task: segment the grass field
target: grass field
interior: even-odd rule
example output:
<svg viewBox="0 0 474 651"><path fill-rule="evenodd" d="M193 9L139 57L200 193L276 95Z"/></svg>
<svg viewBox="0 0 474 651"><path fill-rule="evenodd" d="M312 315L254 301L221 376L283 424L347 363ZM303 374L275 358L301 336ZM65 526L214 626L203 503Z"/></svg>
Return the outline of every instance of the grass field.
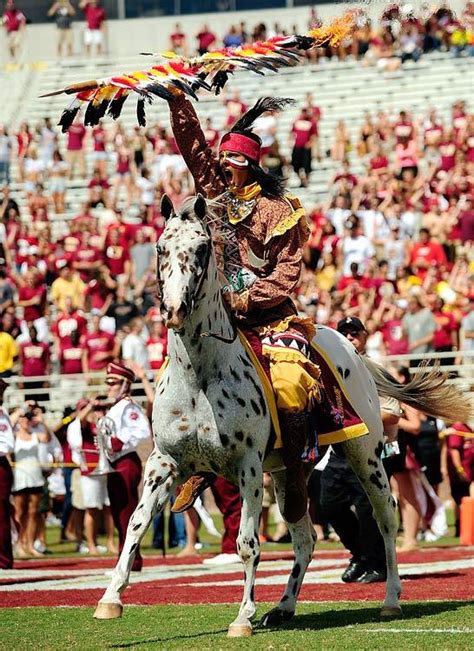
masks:
<svg viewBox="0 0 474 651"><path fill-rule="evenodd" d="M126 608L122 620L94 621L91 608L56 608L2 609L0 616L0 649L19 651L27 650L60 651L67 649L95 650L104 649L174 650L241 649L272 650L287 649L357 650L361 649L380 650L395 649L402 651L407 649L471 651L474 647L474 606L465 602L416 602L404 603L403 618L383 623L379 618L379 605L371 602L357 603L302 603L298 609L298 615L280 631L256 630L252 638L236 640L226 638L227 627L237 613L238 605L210 606L163 606ZM258 616L262 615L271 605L259 604Z"/></svg>

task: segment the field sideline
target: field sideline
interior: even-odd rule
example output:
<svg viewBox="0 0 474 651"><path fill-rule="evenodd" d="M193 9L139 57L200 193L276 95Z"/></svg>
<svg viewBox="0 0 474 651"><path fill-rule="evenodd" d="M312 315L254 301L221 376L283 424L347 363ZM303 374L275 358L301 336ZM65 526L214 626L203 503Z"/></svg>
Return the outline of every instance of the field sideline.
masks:
<svg viewBox="0 0 474 651"><path fill-rule="evenodd" d="M238 640L226 638L227 627L237 612L237 605L157 606L128 606L121 620L93 621L91 608L14 608L1 610L1 630L0 649L20 651L28 650L62 651L66 648L90 650L107 649L173 650L182 649L247 649L266 650L303 648L312 649L381 649L417 649L471 651L474 647L474 609L472 603L459 601L441 602L404 602L403 618L388 622L381 622L379 616L379 604L372 602L357 603L343 602L301 603L295 618L279 631L256 630L252 638ZM259 604L258 615L262 615L273 604Z"/></svg>

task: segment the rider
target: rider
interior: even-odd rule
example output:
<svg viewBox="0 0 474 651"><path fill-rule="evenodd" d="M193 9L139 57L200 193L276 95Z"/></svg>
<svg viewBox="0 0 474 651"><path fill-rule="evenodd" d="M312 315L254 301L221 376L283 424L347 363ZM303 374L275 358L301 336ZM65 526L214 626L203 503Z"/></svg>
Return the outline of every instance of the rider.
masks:
<svg viewBox="0 0 474 651"><path fill-rule="evenodd" d="M310 319L298 317L296 308L290 297L300 278L303 248L309 233L305 212L297 198L285 192L281 180L266 173L259 164L261 148L260 138L252 131L253 122L262 114L279 110L292 100L269 98L261 99L233 125L220 141L218 158L209 147L192 104L180 93L170 100L171 123L175 140L194 179L196 190L210 199L220 198L216 207L219 222L213 225L219 267L224 275L224 296L238 323L268 365L279 412L283 442L282 454L287 471L284 516L290 522L297 522L306 512L307 496L302 457L308 434L308 415L319 396L319 369L310 358L310 345L316 329ZM191 477L183 487L173 509L179 511L187 509L211 479L208 474Z"/></svg>

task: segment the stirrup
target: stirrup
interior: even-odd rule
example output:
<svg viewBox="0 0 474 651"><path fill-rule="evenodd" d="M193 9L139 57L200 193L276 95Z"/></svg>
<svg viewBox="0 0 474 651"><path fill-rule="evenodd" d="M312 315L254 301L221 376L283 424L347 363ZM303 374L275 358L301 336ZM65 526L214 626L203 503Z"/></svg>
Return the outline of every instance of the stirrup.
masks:
<svg viewBox="0 0 474 651"><path fill-rule="evenodd" d="M204 474L194 475L187 480L181 487L179 492L170 510L174 513L180 513L185 511L192 507L197 499L215 480L216 476L211 473L202 473Z"/></svg>

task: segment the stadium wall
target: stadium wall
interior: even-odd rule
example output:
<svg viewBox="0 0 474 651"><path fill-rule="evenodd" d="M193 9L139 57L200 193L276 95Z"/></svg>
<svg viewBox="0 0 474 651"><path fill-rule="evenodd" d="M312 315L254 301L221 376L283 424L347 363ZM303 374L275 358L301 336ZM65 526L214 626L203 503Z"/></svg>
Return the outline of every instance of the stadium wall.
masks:
<svg viewBox="0 0 474 651"><path fill-rule="evenodd" d="M174 29L175 23L180 22L185 32L190 35L190 45L193 49L196 43L193 35L206 23L221 38L230 26L245 21L249 29L261 21L271 27L277 22L288 30L295 25L299 32L306 31L311 8L307 6L294 8L259 10L244 12L225 12L206 14L144 18L108 21L106 40L108 56L117 57L135 55L142 51L163 51L169 48L169 35ZM21 58L22 62L46 61L56 59L56 44L57 30L54 24L40 24L28 25L24 48ZM346 8L363 7L375 21L380 15L384 6L389 3L378 2L342 3L318 5L317 10L320 17L326 21L335 16L341 15ZM83 53L83 43L84 22L76 21L73 27L75 56ZM448 4L457 11L461 11L464 3L460 0L454 0ZM6 38L2 29L2 59L6 62ZM410 3L415 9L426 3L421 0L414 0Z"/></svg>

